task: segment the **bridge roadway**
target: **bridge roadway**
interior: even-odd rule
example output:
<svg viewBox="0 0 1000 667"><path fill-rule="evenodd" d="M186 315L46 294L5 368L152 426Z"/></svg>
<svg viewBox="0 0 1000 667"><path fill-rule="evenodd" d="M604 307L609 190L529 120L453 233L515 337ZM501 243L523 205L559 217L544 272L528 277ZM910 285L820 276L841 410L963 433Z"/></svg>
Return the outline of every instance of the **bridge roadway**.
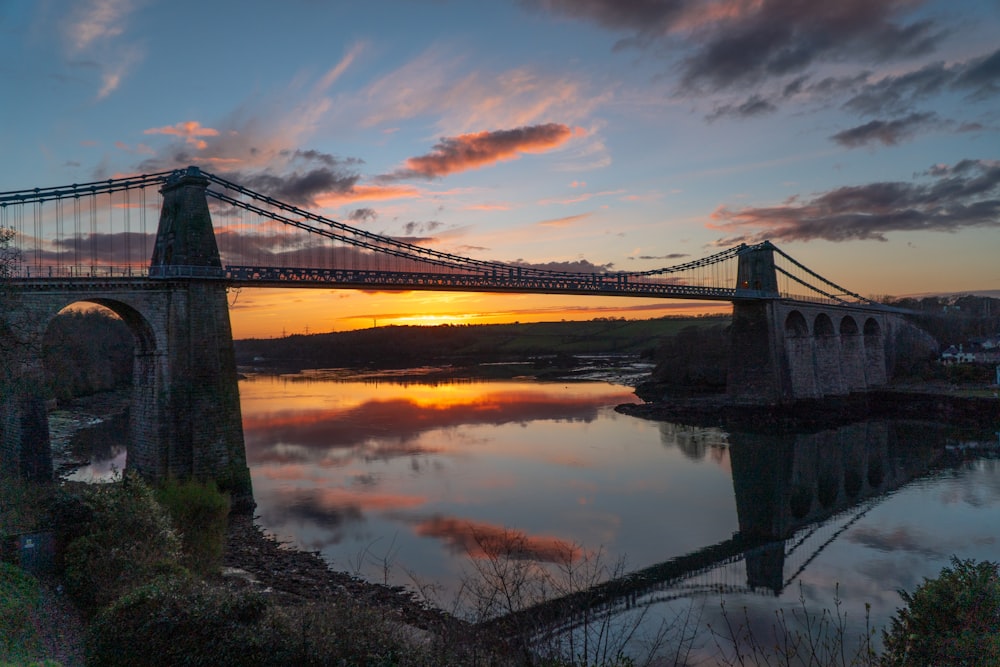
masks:
<svg viewBox="0 0 1000 667"><path fill-rule="evenodd" d="M733 301L738 298L736 288L685 285L668 282L641 282L610 274L587 274L519 275L514 268L508 274L480 273L420 272L292 267L227 266L222 268L204 267L171 266L153 268L149 272L121 267L99 268L88 275L70 271L63 275L58 271L43 276L16 278L12 282L24 290L61 289L74 291L121 286L135 287L175 279L199 279L223 282L230 287L258 287L303 288L431 290L629 296L634 297Z"/></svg>

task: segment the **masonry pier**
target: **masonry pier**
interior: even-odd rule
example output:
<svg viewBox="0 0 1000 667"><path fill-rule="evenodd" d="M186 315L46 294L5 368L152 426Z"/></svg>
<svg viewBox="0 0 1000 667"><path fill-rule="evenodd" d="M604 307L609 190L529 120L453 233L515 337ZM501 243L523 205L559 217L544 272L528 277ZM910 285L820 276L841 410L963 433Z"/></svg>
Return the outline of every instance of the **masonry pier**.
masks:
<svg viewBox="0 0 1000 667"><path fill-rule="evenodd" d="M205 194L208 181L195 169L188 169L162 187L163 204L148 278L36 279L22 281L10 304L9 320L25 344L10 356L4 394L0 404L0 465L5 473L41 479L52 478L51 454L41 387L41 360L29 350L40 350L48 324L64 307L80 301L103 305L119 315L132 331L135 342L127 467L154 481L167 478L212 480L231 495L235 511L253 506L251 482L246 460L236 368L225 282Z"/></svg>

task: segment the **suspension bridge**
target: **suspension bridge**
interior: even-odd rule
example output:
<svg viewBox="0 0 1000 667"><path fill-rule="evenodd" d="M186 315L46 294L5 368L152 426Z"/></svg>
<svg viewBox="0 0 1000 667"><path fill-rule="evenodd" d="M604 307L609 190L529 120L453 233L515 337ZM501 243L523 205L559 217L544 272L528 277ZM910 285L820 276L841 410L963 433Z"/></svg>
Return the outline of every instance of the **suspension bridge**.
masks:
<svg viewBox="0 0 1000 667"><path fill-rule="evenodd" d="M22 281L56 279L196 278L217 280L234 287L257 286L439 290L602 295L732 301L761 298L765 284L748 276L738 279L738 257L754 252L773 251L779 286L766 294L789 299L878 309L879 305L816 274L768 242L753 246L741 244L696 260L646 271L612 271L596 267L590 272L547 270L526 264L495 261L465 257L366 231L281 201L194 167L178 170L73 185L0 192L0 225L14 231L13 247L17 250L9 267L9 277ZM219 266L177 262L149 263L157 237L149 218L160 215L163 203L160 187L186 177L205 181L205 195L210 198L220 259Z"/></svg>
<svg viewBox="0 0 1000 667"><path fill-rule="evenodd" d="M31 476L52 475L39 353L47 324L64 306L88 301L109 307L130 326L136 341L128 465L151 477L210 477L239 494L249 494L226 289L250 287L511 292L731 301L734 305L728 394L734 402L773 404L864 391L885 383L888 335L900 322L891 310L823 278L768 242L732 247L693 261L648 271L556 271L521 263L465 257L348 225L193 167L70 185L0 192L0 266L5 312L4 332L11 341L1 367L12 387L0 397L0 467Z"/></svg>

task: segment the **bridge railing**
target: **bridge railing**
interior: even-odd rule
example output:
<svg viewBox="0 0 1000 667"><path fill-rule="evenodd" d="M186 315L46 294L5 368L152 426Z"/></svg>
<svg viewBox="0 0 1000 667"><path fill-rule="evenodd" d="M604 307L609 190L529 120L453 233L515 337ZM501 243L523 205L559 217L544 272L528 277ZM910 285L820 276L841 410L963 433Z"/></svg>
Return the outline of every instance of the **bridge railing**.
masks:
<svg viewBox="0 0 1000 667"><path fill-rule="evenodd" d="M14 279L46 279L113 278L127 278L148 277L150 273L149 267L130 265L58 266L50 265L44 266L22 265L12 269L10 277Z"/></svg>

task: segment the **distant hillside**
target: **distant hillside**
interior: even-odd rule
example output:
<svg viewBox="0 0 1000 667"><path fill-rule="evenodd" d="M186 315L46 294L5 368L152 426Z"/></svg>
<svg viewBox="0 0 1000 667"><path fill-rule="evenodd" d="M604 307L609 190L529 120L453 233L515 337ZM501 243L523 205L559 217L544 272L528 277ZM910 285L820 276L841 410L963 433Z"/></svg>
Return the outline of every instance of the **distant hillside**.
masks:
<svg viewBox="0 0 1000 667"><path fill-rule="evenodd" d="M631 354L652 357L661 340L693 325L709 326L729 322L729 315L694 317L673 317L645 320L596 319L584 322L565 322L493 325L389 326L352 331L309 335L295 335L278 339L248 339L235 341L237 361L240 366L299 368L372 367L379 368L397 368L439 363L454 364L526 360L586 354Z"/></svg>

